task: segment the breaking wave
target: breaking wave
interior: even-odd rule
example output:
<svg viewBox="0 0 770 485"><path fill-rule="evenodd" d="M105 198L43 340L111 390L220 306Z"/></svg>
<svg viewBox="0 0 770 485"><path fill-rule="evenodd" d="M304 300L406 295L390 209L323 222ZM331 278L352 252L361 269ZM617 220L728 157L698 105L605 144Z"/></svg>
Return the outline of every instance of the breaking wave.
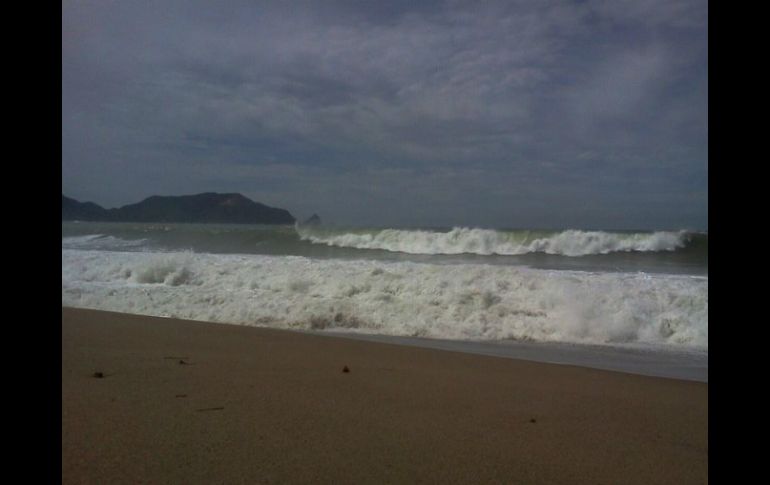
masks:
<svg viewBox="0 0 770 485"><path fill-rule="evenodd" d="M65 237L62 238L62 248L75 249L122 249L141 248L147 243L147 239L141 239L127 240L109 235L99 234L90 234L88 235Z"/></svg>
<svg viewBox="0 0 770 485"><path fill-rule="evenodd" d="M686 246L690 236L686 231L663 231L647 233L618 233L599 231L568 230L556 232L530 231L505 231L485 229L456 227L447 232L393 229L369 230L340 230L321 227L304 227L297 225L296 230L302 240L332 246L363 249L373 249L414 254L436 254L520 255L530 253L542 253L569 256L579 256L633 251L644 252L675 251Z"/></svg>
<svg viewBox="0 0 770 485"><path fill-rule="evenodd" d="M672 346L708 350L708 277L539 270L519 267L472 264L453 265L363 260L321 260L295 256L221 255L180 252L158 253L62 249L62 304L67 306L248 325L318 330L331 329L377 334L467 340L520 340L602 344L632 344ZM636 247L662 243L648 239L636 239ZM442 239L431 236L432 245Z"/></svg>

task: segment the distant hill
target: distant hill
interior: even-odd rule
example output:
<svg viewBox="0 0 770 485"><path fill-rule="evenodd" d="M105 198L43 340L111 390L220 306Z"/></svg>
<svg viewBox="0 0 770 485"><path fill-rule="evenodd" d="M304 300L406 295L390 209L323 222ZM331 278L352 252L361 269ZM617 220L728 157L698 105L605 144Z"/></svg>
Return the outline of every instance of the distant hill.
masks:
<svg viewBox="0 0 770 485"><path fill-rule="evenodd" d="M256 224L292 224L296 219L285 209L275 208L253 201L238 193L221 194L217 193L202 193L202 194L182 196L152 196L138 203L126 205L116 209L105 209L93 202L80 202L62 195L62 220L100 221L117 222L171 222L194 223L233 223Z"/></svg>
<svg viewBox="0 0 770 485"><path fill-rule="evenodd" d="M91 202L80 202L62 195L62 220L103 220L107 212L103 207Z"/></svg>

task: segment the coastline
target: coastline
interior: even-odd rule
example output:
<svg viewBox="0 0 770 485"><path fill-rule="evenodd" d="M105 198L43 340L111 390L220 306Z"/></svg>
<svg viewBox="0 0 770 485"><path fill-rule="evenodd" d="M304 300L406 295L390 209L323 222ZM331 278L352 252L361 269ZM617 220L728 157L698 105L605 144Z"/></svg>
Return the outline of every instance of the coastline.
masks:
<svg viewBox="0 0 770 485"><path fill-rule="evenodd" d="M295 332L62 307L62 483L105 482L220 483L384 483L424 482L431 483L705 483L708 475L708 383L644 376L603 370Z"/></svg>
<svg viewBox="0 0 770 485"><path fill-rule="evenodd" d="M551 342L491 341L473 341L418 337L396 336L326 330L321 331L305 330L294 330L320 336L326 336L442 350L546 363L557 365L568 365L640 375L701 382L708 383L708 352L698 349L586 344Z"/></svg>

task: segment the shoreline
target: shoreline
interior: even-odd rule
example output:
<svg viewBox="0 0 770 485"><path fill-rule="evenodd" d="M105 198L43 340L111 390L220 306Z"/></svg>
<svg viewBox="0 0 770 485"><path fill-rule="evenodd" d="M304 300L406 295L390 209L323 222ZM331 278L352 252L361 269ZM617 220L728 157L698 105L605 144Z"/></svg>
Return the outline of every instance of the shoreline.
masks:
<svg viewBox="0 0 770 485"><path fill-rule="evenodd" d="M487 341L456 340L425 337L416 337L350 332L339 330L308 330L250 326L237 323L179 319L192 322L274 330L325 337L340 338L422 348L539 362L560 365L567 365L647 376L703 382L708 382L708 350L681 348L627 347L612 345L586 344L554 342ZM175 320L175 317L145 315L105 310L62 306L64 308L79 309L129 315L134 315Z"/></svg>
<svg viewBox="0 0 770 485"><path fill-rule="evenodd" d="M639 347L627 347L608 345L549 342L489 341L477 341L455 340L421 337L412 337L332 331L295 330L299 332L320 336L324 336L440 350L552 364L572 366L646 376L708 383L708 351L697 349L683 349Z"/></svg>
<svg viewBox="0 0 770 485"><path fill-rule="evenodd" d="M306 333L62 307L62 483L135 483L139 481L169 483L304 483L311 482L372 483L426 482L431 483L704 483L708 474L708 384L585 368Z"/></svg>

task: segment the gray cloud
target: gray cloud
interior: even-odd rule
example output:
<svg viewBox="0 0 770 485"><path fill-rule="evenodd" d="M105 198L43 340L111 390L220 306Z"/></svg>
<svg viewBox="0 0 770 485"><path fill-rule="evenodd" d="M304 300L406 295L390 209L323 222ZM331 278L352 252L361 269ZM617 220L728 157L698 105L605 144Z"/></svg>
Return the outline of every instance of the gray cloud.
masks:
<svg viewBox="0 0 770 485"><path fill-rule="evenodd" d="M317 212L341 223L647 227L670 226L707 227L707 5L705 1L576 2L424 2L416 7L406 2L225 2L223 6L204 2L64 2L62 24L63 192L111 206L132 202L155 193L191 193L204 190L239 191L259 201L284 207L299 215Z"/></svg>

